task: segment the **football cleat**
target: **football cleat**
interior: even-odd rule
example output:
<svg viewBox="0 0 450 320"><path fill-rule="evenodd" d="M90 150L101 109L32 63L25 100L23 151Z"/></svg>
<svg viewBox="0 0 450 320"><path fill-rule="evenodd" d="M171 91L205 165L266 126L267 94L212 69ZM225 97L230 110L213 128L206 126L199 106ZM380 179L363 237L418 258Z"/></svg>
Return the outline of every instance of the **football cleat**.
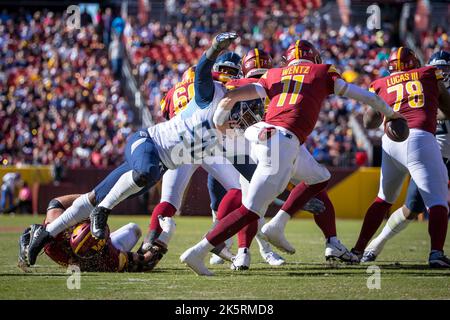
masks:
<svg viewBox="0 0 450 320"><path fill-rule="evenodd" d="M356 256L359 260L359 261L361 260L363 256L363 252L361 252L357 250L354 248L353 247L350 251L352 254Z"/></svg>
<svg viewBox="0 0 450 320"><path fill-rule="evenodd" d="M244 248L243 250L239 250L235 258L232 262L230 268L233 270L248 270L250 266L251 258L248 248Z"/></svg>
<svg viewBox="0 0 450 320"><path fill-rule="evenodd" d="M34 265L36 261L38 255L47 243L49 243L52 238L47 230L46 232L45 226L37 224L32 224L30 231L30 237L27 257L29 265Z"/></svg>
<svg viewBox="0 0 450 320"><path fill-rule="evenodd" d="M284 232L282 229L270 224L271 223L268 223L263 226L261 230L262 234L266 237L269 242L279 249L289 254L293 254L295 253L295 249L288 241L285 237Z"/></svg>
<svg viewBox="0 0 450 320"><path fill-rule="evenodd" d="M279 255L275 252L271 251L272 252L268 252L260 251L260 253L263 258L269 265L274 266L279 266L284 264L285 262L285 260Z"/></svg>
<svg viewBox="0 0 450 320"><path fill-rule="evenodd" d="M215 275L205 266L203 259L204 259L195 249L195 247L191 248L190 248L183 253L180 257L180 261L185 264L198 275L203 276L211 276Z"/></svg>
<svg viewBox="0 0 450 320"><path fill-rule="evenodd" d="M31 229L32 228L28 227L19 238L19 246L18 263L18 267L24 271L26 271L26 268L30 266L27 259L27 253L30 240L30 233Z"/></svg>
<svg viewBox="0 0 450 320"><path fill-rule="evenodd" d="M94 208L90 214L90 226L91 232L94 237L98 239L105 239L106 237L107 232L106 228L107 224L107 220L111 210L100 206Z"/></svg>
<svg viewBox="0 0 450 320"><path fill-rule="evenodd" d="M365 250L367 251L364 251L363 255L360 261L362 263L374 262L376 260L377 256L374 251Z"/></svg>
<svg viewBox="0 0 450 320"><path fill-rule="evenodd" d="M325 255L326 261L332 261L339 260L346 263L354 264L359 263L360 260L358 256L349 251L345 246L341 244L339 240L332 241L328 240L327 239L326 244Z"/></svg>
<svg viewBox="0 0 450 320"><path fill-rule="evenodd" d="M450 268L450 259L446 256L444 255L443 251L434 251L430 253L429 258L429 264L430 268Z"/></svg>

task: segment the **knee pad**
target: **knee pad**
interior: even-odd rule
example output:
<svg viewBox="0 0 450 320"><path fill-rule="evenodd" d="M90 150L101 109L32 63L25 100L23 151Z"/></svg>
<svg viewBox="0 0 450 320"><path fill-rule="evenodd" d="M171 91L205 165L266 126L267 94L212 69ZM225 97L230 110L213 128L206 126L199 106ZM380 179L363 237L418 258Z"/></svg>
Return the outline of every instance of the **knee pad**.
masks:
<svg viewBox="0 0 450 320"><path fill-rule="evenodd" d="M140 172L133 170L132 174L133 180L136 184L137 186L142 187L146 186L149 183L150 179L150 174L148 173Z"/></svg>
<svg viewBox="0 0 450 320"><path fill-rule="evenodd" d="M54 209L59 209L66 210L66 208L62 205L60 201L56 199L51 199L49 203L47 209L47 211Z"/></svg>

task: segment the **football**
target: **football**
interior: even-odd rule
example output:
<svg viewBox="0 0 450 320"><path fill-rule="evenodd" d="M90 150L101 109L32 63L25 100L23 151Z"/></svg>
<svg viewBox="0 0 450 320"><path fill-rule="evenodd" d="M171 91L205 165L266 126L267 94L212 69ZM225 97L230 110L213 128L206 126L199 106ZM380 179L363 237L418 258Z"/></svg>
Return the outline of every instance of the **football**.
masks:
<svg viewBox="0 0 450 320"><path fill-rule="evenodd" d="M91 233L90 226L90 222L86 221L77 225L72 232L70 239L70 245L74 253L80 257L86 258L91 256L100 251L104 248L106 244L106 240L109 236L109 228L107 228L107 235L106 239L95 239Z"/></svg>
<svg viewBox="0 0 450 320"><path fill-rule="evenodd" d="M385 126L384 130L387 136L392 140L396 142L402 142L404 141L408 138L409 134L409 128L406 120L404 119L393 119L385 122Z"/></svg>

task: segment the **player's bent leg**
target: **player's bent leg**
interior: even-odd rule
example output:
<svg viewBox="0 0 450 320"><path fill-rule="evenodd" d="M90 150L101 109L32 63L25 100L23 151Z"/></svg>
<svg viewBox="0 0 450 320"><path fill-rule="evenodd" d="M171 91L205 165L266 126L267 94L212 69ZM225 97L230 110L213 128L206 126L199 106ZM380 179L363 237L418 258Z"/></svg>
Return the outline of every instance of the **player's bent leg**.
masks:
<svg viewBox="0 0 450 320"><path fill-rule="evenodd" d="M406 228L411 220L415 219L420 212L424 212L426 208L418 188L413 179L411 179L408 188L406 201L404 205L391 214L386 224L379 235L369 243L364 252L361 262L374 262L383 249L387 241Z"/></svg>
<svg viewBox="0 0 450 320"><path fill-rule="evenodd" d="M269 241L281 250L290 254L295 253L295 249L285 237L285 227L290 218L297 212L304 207L309 200L325 188L331 176L327 169L316 161L302 144L298 150L293 170L293 175L291 181L298 184L291 190L288 198L276 216L267 224L262 229L262 233L267 237Z"/></svg>
<svg viewBox="0 0 450 320"><path fill-rule="evenodd" d="M106 229L107 219L110 212L115 206L127 198L136 194L145 188L149 188L155 184L161 177L163 172L158 153L153 141L149 136L147 131L141 130L131 136L127 143L125 150L125 154L126 162L131 169L123 174L110 190L105 197L90 214L91 226L91 232L95 238L104 239L106 235Z"/></svg>
<svg viewBox="0 0 450 320"><path fill-rule="evenodd" d="M64 213L59 216L52 222L45 226L37 224L31 226L30 235L30 242L28 248L27 258L30 265L34 265L38 255L44 247L51 239L56 237L59 233L68 228L75 225L89 217L89 213L93 207L90 198L91 193L87 193L80 196L73 201L72 205L64 211Z"/></svg>
<svg viewBox="0 0 450 320"><path fill-rule="evenodd" d="M410 139L410 149L415 151L408 153L408 168L412 177L416 184L427 208L429 208L429 223L428 228L431 240L431 251L429 257L429 263L430 267L440 267L446 268L450 267L449 260L444 254L443 250L445 242L448 224L448 213L447 194L448 190L447 186L448 180L447 170L442 160L437 142L433 135L428 132L416 132Z"/></svg>
<svg viewBox="0 0 450 320"><path fill-rule="evenodd" d="M380 186L378 195L374 201L368 209L364 218L363 224L357 241L352 251L355 254L361 258L365 248L381 224L384 218L388 213L392 205L397 198L401 190L402 185L407 173L406 167L389 154L391 147L397 152L402 152L406 154L407 150L407 145L403 143L397 143L401 147L391 146L393 142L383 136L382 164L380 178Z"/></svg>

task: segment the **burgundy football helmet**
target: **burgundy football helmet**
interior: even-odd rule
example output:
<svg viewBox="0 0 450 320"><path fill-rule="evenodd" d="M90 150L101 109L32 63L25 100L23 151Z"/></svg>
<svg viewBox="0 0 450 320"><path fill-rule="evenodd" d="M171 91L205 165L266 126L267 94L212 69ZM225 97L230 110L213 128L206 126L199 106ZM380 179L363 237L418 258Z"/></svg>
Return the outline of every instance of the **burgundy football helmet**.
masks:
<svg viewBox="0 0 450 320"><path fill-rule="evenodd" d="M308 60L316 64L321 64L322 60L319 52L312 43L306 40L298 40L289 46L285 54L286 64L289 65L292 61L301 59Z"/></svg>
<svg viewBox="0 0 450 320"><path fill-rule="evenodd" d="M392 50L388 59L388 69L391 73L394 72L406 71L420 67L420 62L413 50L407 47L400 47Z"/></svg>
<svg viewBox="0 0 450 320"><path fill-rule="evenodd" d="M242 59L242 67L241 65L242 72L245 78L249 78L253 77L258 78L262 76L268 69L272 68L273 65L271 55L264 51L254 48L249 51Z"/></svg>

